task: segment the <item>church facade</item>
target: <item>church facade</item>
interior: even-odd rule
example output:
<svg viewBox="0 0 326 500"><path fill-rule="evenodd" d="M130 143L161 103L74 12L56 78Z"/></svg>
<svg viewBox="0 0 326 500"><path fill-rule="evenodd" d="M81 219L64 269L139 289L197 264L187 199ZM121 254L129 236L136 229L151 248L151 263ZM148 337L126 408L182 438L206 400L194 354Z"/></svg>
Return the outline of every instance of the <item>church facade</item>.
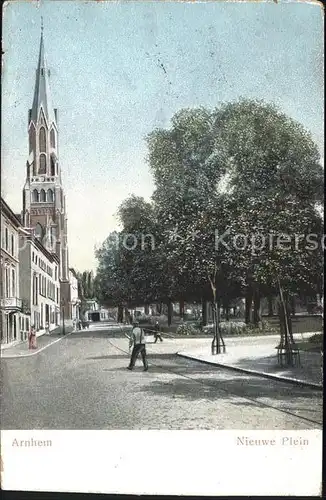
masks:
<svg viewBox="0 0 326 500"><path fill-rule="evenodd" d="M29 157L26 164L26 179L23 191L23 200L22 223L25 228L32 228L35 235L45 248L48 253L56 255L59 261L60 307L67 320L71 318L70 296L69 265L67 225L66 200L62 183L61 171L59 159L59 138L58 115L57 109L53 107L50 89L50 72L47 66L44 47L43 27L42 29L32 108L28 111L28 129Z"/></svg>

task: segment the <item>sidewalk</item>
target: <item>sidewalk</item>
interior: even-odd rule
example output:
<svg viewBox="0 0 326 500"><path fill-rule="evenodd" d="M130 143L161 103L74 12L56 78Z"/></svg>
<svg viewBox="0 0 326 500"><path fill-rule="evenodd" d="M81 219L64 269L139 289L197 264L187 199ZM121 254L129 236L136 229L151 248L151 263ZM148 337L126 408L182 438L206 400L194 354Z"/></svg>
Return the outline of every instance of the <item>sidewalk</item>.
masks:
<svg viewBox="0 0 326 500"><path fill-rule="evenodd" d="M60 340L65 337L58 329L54 329L56 330L48 334L43 334L37 337L36 341L37 343L37 349L29 349L28 344L28 340L18 343L12 346L1 348L1 358L11 358L28 357L36 354L50 345ZM66 334L72 333L72 328L68 327L66 330Z"/></svg>
<svg viewBox="0 0 326 500"><path fill-rule="evenodd" d="M199 345L190 347L177 352L177 355L186 358L221 367L232 369L253 375L257 375L288 382L309 386L322 389L322 354L313 352L300 351L301 366L283 367L279 366L277 362L277 353L275 347L278 342L274 337L270 337L270 341L263 344L245 344L239 345L233 344L229 344L226 338L226 354L212 355L210 351L211 347L211 342L204 341Z"/></svg>

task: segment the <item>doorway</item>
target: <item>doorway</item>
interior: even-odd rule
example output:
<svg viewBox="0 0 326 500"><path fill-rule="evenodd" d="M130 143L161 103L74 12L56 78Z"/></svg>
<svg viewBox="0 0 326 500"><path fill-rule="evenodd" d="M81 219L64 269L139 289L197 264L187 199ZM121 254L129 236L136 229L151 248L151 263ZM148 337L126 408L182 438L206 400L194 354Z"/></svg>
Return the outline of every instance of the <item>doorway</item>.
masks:
<svg viewBox="0 0 326 500"><path fill-rule="evenodd" d="M100 313L98 312L93 312L92 314L91 312L91 317L92 321L97 322L101 321L100 320Z"/></svg>
<svg viewBox="0 0 326 500"><path fill-rule="evenodd" d="M50 323L49 316L50 316L49 311L49 306L47 303L45 306L45 321L46 323Z"/></svg>

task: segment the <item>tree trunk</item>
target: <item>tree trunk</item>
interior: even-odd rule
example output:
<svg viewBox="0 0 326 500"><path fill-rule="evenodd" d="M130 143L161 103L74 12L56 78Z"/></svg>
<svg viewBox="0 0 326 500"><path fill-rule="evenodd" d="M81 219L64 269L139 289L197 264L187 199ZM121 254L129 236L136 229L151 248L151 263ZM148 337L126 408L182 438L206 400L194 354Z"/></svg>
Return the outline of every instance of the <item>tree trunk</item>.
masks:
<svg viewBox="0 0 326 500"><path fill-rule="evenodd" d="M271 317L273 316L273 297L272 295L268 295L267 299L268 301L268 316Z"/></svg>
<svg viewBox="0 0 326 500"><path fill-rule="evenodd" d="M202 326L207 326L207 302L208 301L204 300L202 302Z"/></svg>
<svg viewBox="0 0 326 500"><path fill-rule="evenodd" d="M246 324L250 324L252 321L252 308L253 296L253 292L251 287L250 286L247 290L245 300L245 322Z"/></svg>
<svg viewBox="0 0 326 500"><path fill-rule="evenodd" d="M223 314L226 321L229 321L230 317L230 308L229 304L230 302L228 298L229 297L225 297L223 301Z"/></svg>
<svg viewBox="0 0 326 500"><path fill-rule="evenodd" d="M123 321L123 306L118 306L118 312L117 319L118 323L122 323Z"/></svg>
<svg viewBox="0 0 326 500"><path fill-rule="evenodd" d="M168 326L171 326L172 322L172 318L173 310L172 303L169 299L167 306L168 306Z"/></svg>
<svg viewBox="0 0 326 500"><path fill-rule="evenodd" d="M295 316L296 312L296 301L294 296L292 296L290 302L291 315L294 316Z"/></svg>
<svg viewBox="0 0 326 500"><path fill-rule="evenodd" d="M281 341L283 343L285 351L286 362L289 366L293 364L292 348L293 341L292 332L292 328L289 324L289 317L286 299L284 295L279 281L280 309L279 307L280 317ZM281 340L283 336L283 341Z"/></svg>
<svg viewBox="0 0 326 500"><path fill-rule="evenodd" d="M255 326L257 326L261 320L260 311L261 299L260 294L258 290L255 290L254 297L254 303L253 322Z"/></svg>
<svg viewBox="0 0 326 500"><path fill-rule="evenodd" d="M185 304L183 298L181 301L180 299L179 308L179 312L180 318L184 319L184 312Z"/></svg>
<svg viewBox="0 0 326 500"><path fill-rule="evenodd" d="M145 315L149 315L149 304L145 304L144 309Z"/></svg>
<svg viewBox="0 0 326 500"><path fill-rule="evenodd" d="M219 323L219 308L215 301L215 299L212 303L213 322L214 326L214 333L212 343L212 354L219 354L221 351L220 337L219 332L220 334Z"/></svg>
<svg viewBox="0 0 326 500"><path fill-rule="evenodd" d="M225 345L224 340L222 336L220 324L221 320L220 315L220 303L219 299L216 303L216 301L212 302L212 308L214 327L214 334L212 344L212 354L220 354L222 351L222 347L223 349L223 353L225 353Z"/></svg>
<svg viewBox="0 0 326 500"><path fill-rule="evenodd" d="M292 321L291 317L292 307L292 301L293 297L289 297L288 293L284 294L285 309L287 321L289 336L289 340L292 345L294 343L292 327Z"/></svg>
<svg viewBox="0 0 326 500"><path fill-rule="evenodd" d="M131 314L129 312L128 308L125 307L124 310L124 316L123 320L129 323L133 322L132 321Z"/></svg>

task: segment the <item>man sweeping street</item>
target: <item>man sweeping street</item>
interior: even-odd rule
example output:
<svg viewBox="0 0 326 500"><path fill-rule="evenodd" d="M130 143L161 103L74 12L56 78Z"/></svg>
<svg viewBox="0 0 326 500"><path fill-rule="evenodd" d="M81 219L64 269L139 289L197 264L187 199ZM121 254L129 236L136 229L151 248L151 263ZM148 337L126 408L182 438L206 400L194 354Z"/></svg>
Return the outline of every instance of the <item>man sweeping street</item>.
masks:
<svg viewBox="0 0 326 500"><path fill-rule="evenodd" d="M143 329L139 325L138 321L136 319L133 323L133 328L130 339L130 343L132 343L133 348L129 365L127 368L131 370L134 368L136 360L139 354L141 354L144 367L144 371L148 371L148 365L146 357L146 347L145 342L146 344L145 335Z"/></svg>

